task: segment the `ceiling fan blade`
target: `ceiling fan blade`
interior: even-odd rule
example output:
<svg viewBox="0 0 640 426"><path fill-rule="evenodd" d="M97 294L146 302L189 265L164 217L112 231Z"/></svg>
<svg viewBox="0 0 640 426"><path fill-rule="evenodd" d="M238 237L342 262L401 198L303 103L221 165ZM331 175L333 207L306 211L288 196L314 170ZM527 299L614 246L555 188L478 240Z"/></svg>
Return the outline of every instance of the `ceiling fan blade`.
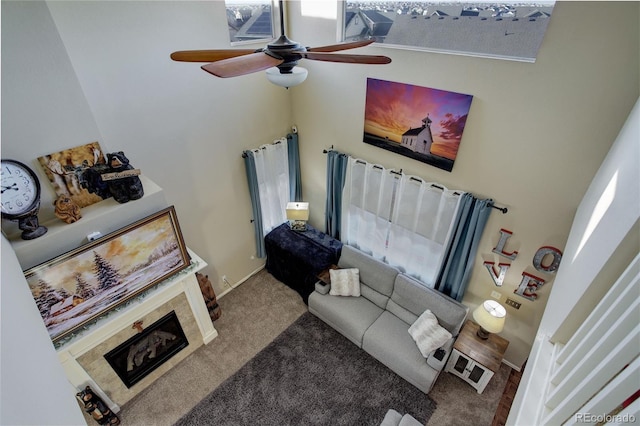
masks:
<svg viewBox="0 0 640 426"><path fill-rule="evenodd" d="M175 61L192 62L212 62L250 54L255 53L256 49L227 49L225 50L198 50L178 51L171 53L170 58Z"/></svg>
<svg viewBox="0 0 640 426"><path fill-rule="evenodd" d="M223 78L239 76L256 72L276 66L284 62L283 59L273 57L263 52L258 52L252 54L236 57L215 62L204 65L200 68L214 75Z"/></svg>
<svg viewBox="0 0 640 426"><path fill-rule="evenodd" d="M391 62L391 59L385 56L373 55L363 55L341 54L310 52L304 52L301 57L308 59L323 61L344 63L363 64L387 64Z"/></svg>
<svg viewBox="0 0 640 426"><path fill-rule="evenodd" d="M332 52L350 49L362 47L366 46L374 42L374 40L361 40L363 41L358 41L342 43L337 44L318 47L308 48L307 49L308 52Z"/></svg>

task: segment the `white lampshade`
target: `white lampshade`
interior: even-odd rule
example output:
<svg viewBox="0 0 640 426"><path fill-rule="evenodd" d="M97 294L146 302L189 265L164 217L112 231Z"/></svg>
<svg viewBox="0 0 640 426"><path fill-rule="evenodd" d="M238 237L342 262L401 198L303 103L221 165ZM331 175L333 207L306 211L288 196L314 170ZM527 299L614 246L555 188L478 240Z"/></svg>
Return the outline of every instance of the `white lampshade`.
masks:
<svg viewBox="0 0 640 426"><path fill-rule="evenodd" d="M485 332L492 333L498 333L502 331L504 327L506 316L506 309L496 301L492 300L486 300L473 311L473 318ZM479 332L478 334L482 337Z"/></svg>
<svg viewBox="0 0 640 426"><path fill-rule="evenodd" d="M269 81L274 84L283 87L287 88L295 86L300 84L306 80L308 73L307 69L297 66L295 66L291 71L291 73L281 73L277 67L268 68L266 71L266 75Z"/></svg>
<svg viewBox="0 0 640 426"><path fill-rule="evenodd" d="M286 216L288 220L293 221L307 221L309 217L309 202L289 202L286 207Z"/></svg>

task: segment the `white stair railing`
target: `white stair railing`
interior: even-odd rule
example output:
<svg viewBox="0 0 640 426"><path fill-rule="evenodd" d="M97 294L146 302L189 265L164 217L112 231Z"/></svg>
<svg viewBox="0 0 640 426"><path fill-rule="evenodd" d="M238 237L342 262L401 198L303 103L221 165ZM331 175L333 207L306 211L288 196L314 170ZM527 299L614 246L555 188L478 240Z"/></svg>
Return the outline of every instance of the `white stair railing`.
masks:
<svg viewBox="0 0 640 426"><path fill-rule="evenodd" d="M637 401L624 410L626 417L619 410L620 404L640 388L640 296L640 254L631 263L585 321L563 347L557 345L554 365L545 399L545 413L543 417L545 425L574 424L613 424L627 420L635 420L638 409Z"/></svg>

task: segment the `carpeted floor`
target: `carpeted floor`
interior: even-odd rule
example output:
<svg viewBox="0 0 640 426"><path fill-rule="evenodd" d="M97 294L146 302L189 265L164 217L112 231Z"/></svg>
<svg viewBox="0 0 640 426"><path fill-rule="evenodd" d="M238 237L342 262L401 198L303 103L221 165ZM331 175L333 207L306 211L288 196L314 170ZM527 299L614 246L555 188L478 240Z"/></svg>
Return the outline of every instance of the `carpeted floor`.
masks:
<svg viewBox="0 0 640 426"><path fill-rule="evenodd" d="M403 413L409 413L424 424L435 409L435 403L427 396L387 368L316 317L306 312L270 344L203 400L184 417L175 426L210 425L217 424L240 425L363 425L376 426L381 423L389 406Z"/></svg>
<svg viewBox="0 0 640 426"><path fill-rule="evenodd" d="M223 316L213 324L220 335L209 344L200 348L156 381L142 393L125 404L119 414L123 425L157 426L172 425L199 403L204 398L243 366L308 310L297 293L275 279L264 269L219 300ZM490 426L511 369L504 365L487 386L483 394L478 395L472 387L451 374L442 373L429 395L438 405L427 424L436 426L457 425ZM95 423L93 419L87 419L88 424Z"/></svg>

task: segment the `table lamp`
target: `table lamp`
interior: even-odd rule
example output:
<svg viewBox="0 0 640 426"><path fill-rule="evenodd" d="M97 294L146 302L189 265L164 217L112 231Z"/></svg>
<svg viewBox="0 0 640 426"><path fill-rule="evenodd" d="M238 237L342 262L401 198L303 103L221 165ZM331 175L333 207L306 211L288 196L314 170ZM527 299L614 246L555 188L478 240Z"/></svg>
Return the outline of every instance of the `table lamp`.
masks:
<svg viewBox="0 0 640 426"><path fill-rule="evenodd" d="M288 202L286 208L286 216L289 223L291 229L297 231L306 231L306 222L309 217L309 202Z"/></svg>
<svg viewBox="0 0 640 426"><path fill-rule="evenodd" d="M480 326L477 332L477 336L485 341L491 333L498 333L502 331L504 327L506 316L506 309L496 301L492 300L486 300L473 311L473 318L478 324Z"/></svg>

